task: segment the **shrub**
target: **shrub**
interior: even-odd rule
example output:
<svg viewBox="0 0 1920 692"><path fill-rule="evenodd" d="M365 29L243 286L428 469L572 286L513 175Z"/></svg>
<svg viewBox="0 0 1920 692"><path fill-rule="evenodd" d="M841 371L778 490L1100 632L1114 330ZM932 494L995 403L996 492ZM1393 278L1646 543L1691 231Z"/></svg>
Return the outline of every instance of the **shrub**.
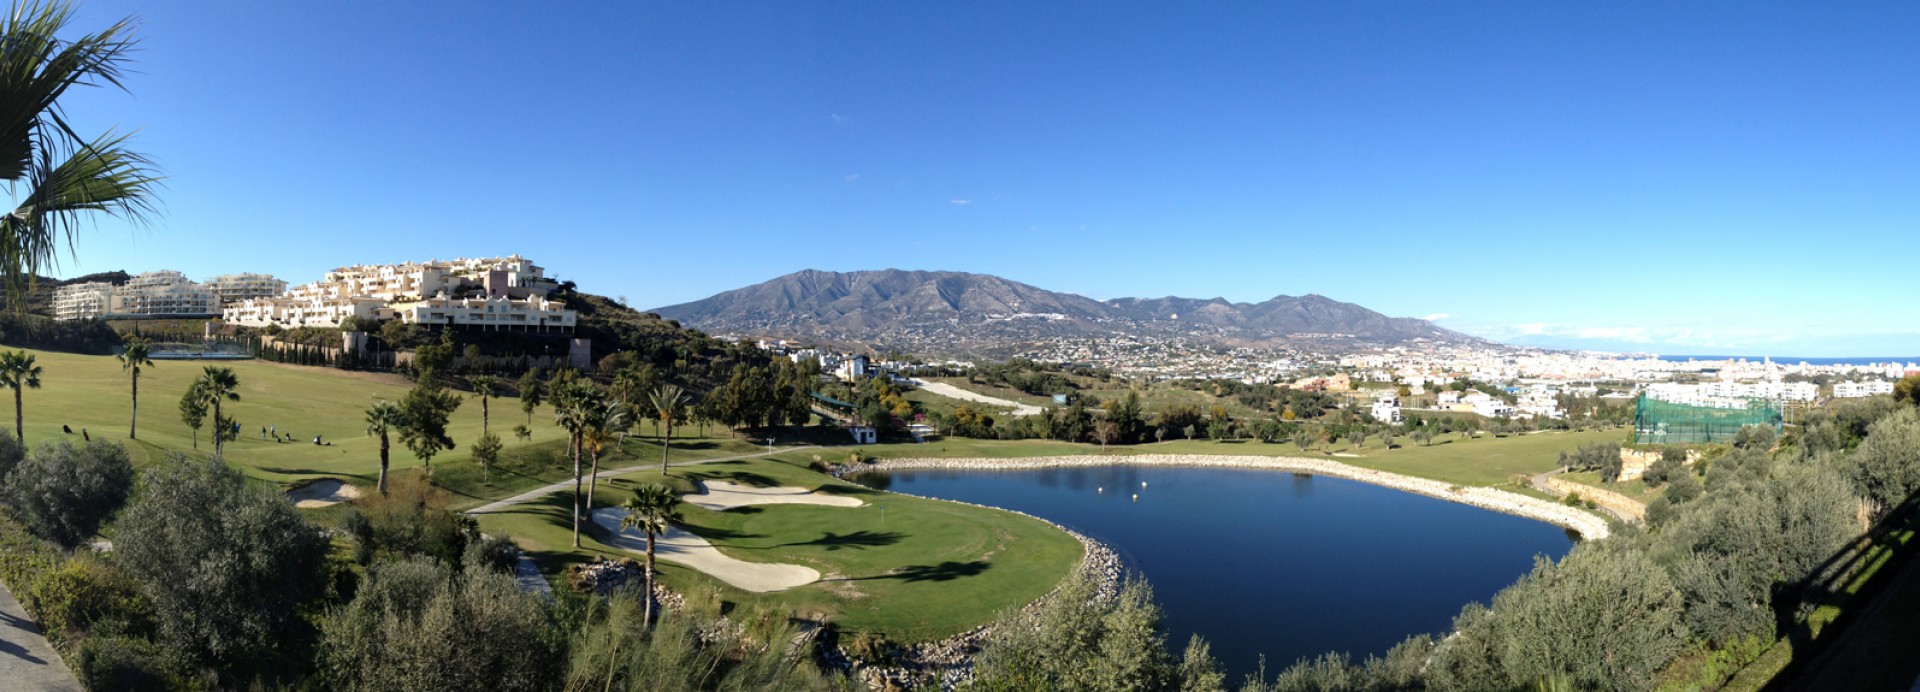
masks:
<svg viewBox="0 0 1920 692"><path fill-rule="evenodd" d="M478 569L456 577L449 566L419 557L375 567L356 599L324 617L318 660L322 675L331 688L362 690L476 689L499 690L550 689L561 671L561 649L548 612L538 597L520 591L513 577Z"/></svg>
<svg viewBox="0 0 1920 692"><path fill-rule="evenodd" d="M519 549L507 535L490 535L469 544L464 558L465 564L469 567L476 567L506 574L514 574L520 553Z"/></svg>
<svg viewBox="0 0 1920 692"><path fill-rule="evenodd" d="M157 609L162 643L203 664L239 665L254 657L270 658L282 649L294 649L303 630L296 611L325 588L324 567L328 544L317 528L305 522L283 495L269 489L249 486L242 472L216 462L195 461L175 454L171 460L145 472L142 492L119 518L114 562L143 583Z"/></svg>
<svg viewBox="0 0 1920 692"><path fill-rule="evenodd" d="M12 509L0 506L0 581L21 587L34 583L43 573L56 568L62 563L63 557L58 549L33 535Z"/></svg>
<svg viewBox="0 0 1920 692"><path fill-rule="evenodd" d="M78 445L63 440L41 446L26 457L11 473L7 486L7 495L24 513L30 527L37 535L70 548L93 535L105 519L124 504L132 489L134 474L126 451L120 445L104 441L94 441Z"/></svg>
<svg viewBox="0 0 1920 692"><path fill-rule="evenodd" d="M23 598L53 642L62 646L68 646L92 633L146 637L154 631L154 607L134 580L109 565L88 557L77 557L42 575L28 588L23 590Z"/></svg>
<svg viewBox="0 0 1920 692"><path fill-rule="evenodd" d="M180 672L184 668L176 656L148 639L116 636L95 636L85 640L68 660L73 666L75 676L90 690L153 690L186 688Z"/></svg>
<svg viewBox="0 0 1920 692"><path fill-rule="evenodd" d="M0 434L0 488L5 488L7 479L11 473L25 457L25 451L16 437Z"/></svg>
<svg viewBox="0 0 1920 692"><path fill-rule="evenodd" d="M387 495L371 495L355 501L357 513L363 514L366 525L363 529L358 526L359 519L345 520L355 523L354 530L364 530L375 550L403 556L423 555L435 558L450 566L458 567L470 543L477 541L479 536L477 525L469 516L447 509L449 496L446 491L430 484L421 473L395 474Z"/></svg>

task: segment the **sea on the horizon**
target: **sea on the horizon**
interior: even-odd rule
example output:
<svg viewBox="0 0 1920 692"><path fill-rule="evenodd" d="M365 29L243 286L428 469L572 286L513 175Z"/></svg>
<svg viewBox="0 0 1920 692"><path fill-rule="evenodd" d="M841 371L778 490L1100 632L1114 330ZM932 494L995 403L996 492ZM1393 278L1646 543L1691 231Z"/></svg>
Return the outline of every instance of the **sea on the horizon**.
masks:
<svg viewBox="0 0 1920 692"><path fill-rule="evenodd" d="M1784 364L1837 365L1851 365L1906 364L1920 362L1920 356L1896 357L1797 357L1773 356L1699 355L1660 355L1658 359L1677 362L1690 360L1703 361L1737 360L1758 361L1770 359L1774 363Z"/></svg>

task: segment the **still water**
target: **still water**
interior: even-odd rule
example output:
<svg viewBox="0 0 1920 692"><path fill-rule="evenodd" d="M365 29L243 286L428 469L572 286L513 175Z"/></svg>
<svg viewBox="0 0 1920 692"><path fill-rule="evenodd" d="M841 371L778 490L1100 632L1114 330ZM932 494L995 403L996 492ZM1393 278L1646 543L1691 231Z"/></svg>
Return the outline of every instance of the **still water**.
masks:
<svg viewBox="0 0 1920 692"><path fill-rule="evenodd" d="M1528 570L1537 554L1558 559L1573 546L1568 532L1552 525L1343 479L1258 470L1118 466L1110 467L1009 471L903 470L859 480L894 491L1014 509L1059 523L1108 544L1154 586L1176 656L1192 632L1207 638L1234 681L1255 670L1262 653L1270 674L1299 659L1331 651L1347 651L1358 661L1417 633L1444 633L1463 604L1489 598Z"/></svg>

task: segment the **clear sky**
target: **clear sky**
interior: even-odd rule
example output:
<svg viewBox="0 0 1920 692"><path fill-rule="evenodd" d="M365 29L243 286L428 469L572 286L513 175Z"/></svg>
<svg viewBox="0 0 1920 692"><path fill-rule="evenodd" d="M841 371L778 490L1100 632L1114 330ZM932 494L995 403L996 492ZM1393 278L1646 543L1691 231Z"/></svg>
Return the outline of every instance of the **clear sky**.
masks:
<svg viewBox="0 0 1920 692"><path fill-rule="evenodd" d="M162 217L142 231L109 221L85 232L59 274L173 268L195 276L258 270L303 283L338 265L521 252L587 289L645 308L689 301L801 269L945 269L986 273L1099 298L1176 295L1250 301L1312 292L1498 339L1685 353L1920 356L1915 257L1920 222L1920 3L1165 2L674 2L670 3L148 2L85 0L80 27L138 14L144 39L128 94L97 89L68 99L82 130L127 126L169 175Z"/></svg>

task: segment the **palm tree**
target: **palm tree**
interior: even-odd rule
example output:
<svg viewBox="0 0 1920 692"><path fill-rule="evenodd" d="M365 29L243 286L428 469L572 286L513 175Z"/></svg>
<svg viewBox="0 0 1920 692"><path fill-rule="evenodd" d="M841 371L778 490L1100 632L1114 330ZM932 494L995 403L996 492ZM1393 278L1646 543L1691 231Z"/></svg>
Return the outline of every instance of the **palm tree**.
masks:
<svg viewBox="0 0 1920 692"><path fill-rule="evenodd" d="M401 408L392 402L380 401L366 411L367 435L379 437L380 467L378 482L378 490L384 496L387 492L387 483L390 449L390 434L406 427L407 419Z"/></svg>
<svg viewBox="0 0 1920 692"><path fill-rule="evenodd" d="M656 411L665 431L662 442L662 471L663 477L667 472L670 449L673 419L687 400L682 389L678 385L666 384L657 388L650 393L649 399Z"/></svg>
<svg viewBox="0 0 1920 692"><path fill-rule="evenodd" d="M212 405L215 433L214 446L216 459L222 459L223 441L227 434L226 428L229 424L222 414L222 401L239 401L238 379L230 367L206 366L197 386L201 387L203 394Z"/></svg>
<svg viewBox="0 0 1920 692"><path fill-rule="evenodd" d="M619 524L622 530L640 528L646 535L647 544L644 576L647 589L645 622L651 622L654 587L655 544L657 535L663 534L668 530L671 521L678 519L677 500L667 486L657 483L642 485L622 506L626 513Z"/></svg>
<svg viewBox="0 0 1920 692"><path fill-rule="evenodd" d="M109 131L89 141L73 131L58 102L71 86L121 85L121 67L134 45L130 20L122 20L99 32L68 40L59 38L74 14L68 2L55 2L16 2L0 24L0 119L0 179L14 195L15 207L0 216L0 275L12 309L22 313L36 276L54 263L62 240L71 248L76 227L93 211L141 222L153 210L151 194L159 179L150 172L148 159L123 147L128 137Z"/></svg>
<svg viewBox="0 0 1920 692"><path fill-rule="evenodd" d="M479 375L470 378L470 384L482 402L483 422L483 435L489 431L490 412L489 411L488 400L497 395L499 384L498 378L487 375Z"/></svg>
<svg viewBox="0 0 1920 692"><path fill-rule="evenodd" d="M579 381L569 381L556 386L552 393L551 402L555 411L555 423L569 432L569 452L572 459L575 481L573 521L573 537L574 547L579 547L579 539L581 516L581 489L582 471L580 455L583 434L590 424L593 413L591 400L596 392L590 384Z"/></svg>
<svg viewBox="0 0 1920 692"><path fill-rule="evenodd" d="M135 339L128 342L123 353L118 356L124 370L131 372L132 394L132 415L129 438L137 440L138 386L141 367L154 365L150 357L150 345L145 339Z"/></svg>
<svg viewBox="0 0 1920 692"><path fill-rule="evenodd" d="M625 404L611 397L597 396L591 411L587 427L583 432L583 442L592 456L592 467L589 478L586 510L591 513L598 476L600 453L607 442L611 440L615 433L627 429L631 424Z"/></svg>
<svg viewBox="0 0 1920 692"><path fill-rule="evenodd" d="M40 388L43 369L35 363L37 357L24 351L9 351L0 354L0 383L13 390L16 415L16 436L24 448L22 388Z"/></svg>

